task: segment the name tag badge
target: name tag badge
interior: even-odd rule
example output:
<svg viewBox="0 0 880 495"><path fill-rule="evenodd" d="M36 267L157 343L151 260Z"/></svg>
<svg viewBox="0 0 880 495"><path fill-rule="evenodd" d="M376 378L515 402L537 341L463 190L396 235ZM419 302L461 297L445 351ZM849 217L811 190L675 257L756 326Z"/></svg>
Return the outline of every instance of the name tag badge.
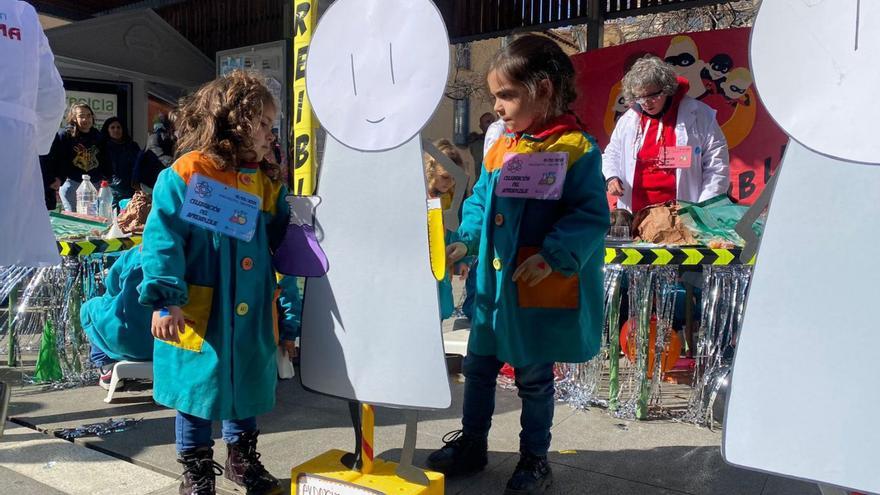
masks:
<svg viewBox="0 0 880 495"><path fill-rule="evenodd" d="M677 146L673 147L665 147L661 150L658 162L658 168L668 168L677 169L690 168L692 164L693 154L693 149L689 146Z"/></svg>
<svg viewBox="0 0 880 495"><path fill-rule="evenodd" d="M189 182L180 216L184 221L203 228L249 242L255 234L261 203L261 197L234 188L199 174L193 174Z"/></svg>
<svg viewBox="0 0 880 495"><path fill-rule="evenodd" d="M509 153L505 154L498 185L496 187L496 196L503 197L550 200L557 200L561 197L568 167L569 155L565 152L540 152L523 154L515 153Z"/></svg>

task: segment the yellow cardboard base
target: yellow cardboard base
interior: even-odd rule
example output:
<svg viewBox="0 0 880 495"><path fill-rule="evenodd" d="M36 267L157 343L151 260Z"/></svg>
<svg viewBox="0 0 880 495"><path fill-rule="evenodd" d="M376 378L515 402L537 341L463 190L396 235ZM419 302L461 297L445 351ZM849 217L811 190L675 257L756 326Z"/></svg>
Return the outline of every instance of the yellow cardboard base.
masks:
<svg viewBox="0 0 880 495"><path fill-rule="evenodd" d="M350 484L387 495L444 495L445 480L443 474L430 471L425 471L429 481L429 487L409 482L397 476L395 472L398 464L377 458L374 461L374 466L372 474L363 474L357 471L350 470L340 462L346 452L339 450L331 450L298 466L294 467L291 472L291 495L311 495L306 493L300 494L297 490L297 480L300 474L313 475L331 482L336 481ZM341 489L338 493L347 493Z"/></svg>

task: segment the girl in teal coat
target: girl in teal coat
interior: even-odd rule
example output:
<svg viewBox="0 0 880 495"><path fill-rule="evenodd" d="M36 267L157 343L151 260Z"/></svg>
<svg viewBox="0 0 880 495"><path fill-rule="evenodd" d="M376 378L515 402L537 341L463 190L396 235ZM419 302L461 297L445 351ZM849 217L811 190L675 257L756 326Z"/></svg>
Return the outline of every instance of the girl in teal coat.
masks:
<svg viewBox="0 0 880 495"><path fill-rule="evenodd" d="M583 132L568 107L575 100L573 63L551 39L532 34L515 39L494 58L488 74L488 86L495 99L495 110L504 121L508 132L487 152L478 183L465 205L459 240L448 247L447 258L450 263L472 253L478 256L476 304L464 367L465 383L462 428L447 439L446 446L429 456L430 467L452 475L480 470L487 464L487 438L494 409L495 379L504 361L513 366L522 403L520 445L521 458L504 492L510 494L542 493L553 481L547 458L554 405L553 366L556 361L581 362L591 359L598 351L603 320L602 295L603 239L610 222L601 169L601 153L592 137ZM539 185L561 180L561 167L566 169L559 199L545 199L535 185L512 184L512 195L499 184L525 180L521 177L555 159L560 165L544 174Z"/></svg>
<svg viewBox="0 0 880 495"><path fill-rule="evenodd" d="M150 332L152 309L140 304L138 288L143 280L143 273L141 267L141 245L123 253L110 268L104 281L106 292L100 296L90 299L83 304L80 311L80 321L91 345L90 360L101 369L100 386L109 390L113 365L119 361L151 361L153 353L153 337Z"/></svg>
<svg viewBox="0 0 880 495"><path fill-rule="evenodd" d="M154 349L154 397L157 402L177 410L176 429L178 460L185 468L180 493L215 493L215 473L223 468L212 461L212 421L223 420L223 437L227 444L226 478L246 488L249 494L280 493L279 482L264 469L256 451L257 431L255 416L270 411L275 404L277 328L276 283L270 252L282 239L289 217L285 188L262 171L273 139L271 129L277 110L271 94L259 79L240 71L210 82L183 101L175 119L179 159L159 175L153 194L153 206L144 231L143 268L140 302L153 308L152 332L156 339Z"/></svg>

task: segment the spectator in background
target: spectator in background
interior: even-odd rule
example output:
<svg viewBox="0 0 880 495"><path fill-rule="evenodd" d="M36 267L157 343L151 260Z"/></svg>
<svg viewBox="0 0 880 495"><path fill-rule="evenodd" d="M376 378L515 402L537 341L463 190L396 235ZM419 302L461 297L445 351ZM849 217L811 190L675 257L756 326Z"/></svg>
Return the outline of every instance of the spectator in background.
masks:
<svg viewBox="0 0 880 495"><path fill-rule="evenodd" d="M58 133L49 153L47 176L50 184L56 178L63 182L60 188L60 194L64 210L76 212L76 190L80 185L83 174L87 174L98 189L101 180L112 180L113 170L102 151L101 134L94 127L94 113L88 104L72 104L67 117L68 128Z"/></svg>
<svg viewBox="0 0 880 495"><path fill-rule="evenodd" d="M134 168L141 154L141 149L137 143L133 141L126 128L118 117L110 117L104 123L101 130L104 155L111 165L113 173L110 184L113 195L113 206L118 207L120 201L124 199L130 199L136 190L133 181Z"/></svg>
<svg viewBox="0 0 880 495"><path fill-rule="evenodd" d="M481 115L479 123L481 133L471 133L468 140L469 145L469 149L474 160L474 167L476 176L474 182L478 179L483 159L485 147L484 145L487 131L492 123L496 120L494 114L487 112Z"/></svg>
<svg viewBox="0 0 880 495"><path fill-rule="evenodd" d="M160 114L153 126L153 131L149 136L146 149L152 152L165 167L171 166L174 160L174 137L171 124L166 115Z"/></svg>

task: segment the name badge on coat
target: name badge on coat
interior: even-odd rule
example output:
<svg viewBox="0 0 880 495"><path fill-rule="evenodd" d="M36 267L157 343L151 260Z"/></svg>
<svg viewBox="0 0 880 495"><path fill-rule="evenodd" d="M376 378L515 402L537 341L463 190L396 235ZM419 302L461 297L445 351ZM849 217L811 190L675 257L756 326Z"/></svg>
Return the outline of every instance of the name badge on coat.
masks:
<svg viewBox="0 0 880 495"><path fill-rule="evenodd" d="M693 149L689 146L675 146L673 147L662 147L658 159L658 168L673 169L691 168L693 160Z"/></svg>
<svg viewBox="0 0 880 495"><path fill-rule="evenodd" d="M503 197L550 200L557 200L561 198L566 174L568 167L569 156L567 152L538 152L534 153L509 153L505 154L498 185L496 189L496 196Z"/></svg>
<svg viewBox="0 0 880 495"><path fill-rule="evenodd" d="M261 203L261 197L234 188L199 174L193 174L188 184L180 216L184 221L203 228L249 242L255 234Z"/></svg>

